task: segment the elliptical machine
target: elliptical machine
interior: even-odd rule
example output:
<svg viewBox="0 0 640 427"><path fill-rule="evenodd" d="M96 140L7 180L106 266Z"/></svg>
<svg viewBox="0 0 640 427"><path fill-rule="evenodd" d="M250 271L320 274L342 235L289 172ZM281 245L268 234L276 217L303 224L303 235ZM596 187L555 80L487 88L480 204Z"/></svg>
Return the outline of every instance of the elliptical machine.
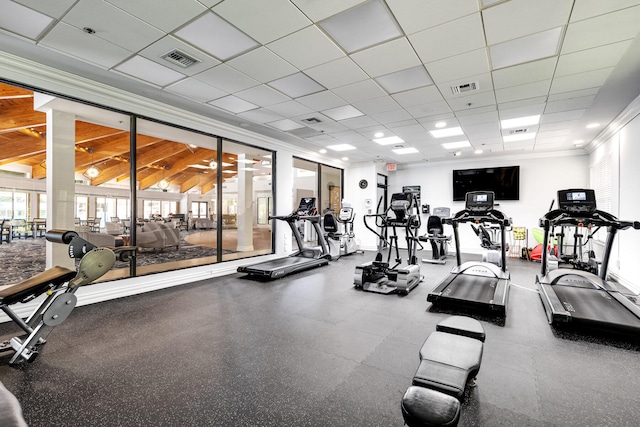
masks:
<svg viewBox="0 0 640 427"><path fill-rule="evenodd" d="M365 226L379 238L378 250L375 260L356 267L354 277L354 284L356 288L365 291L386 294L394 293L407 294L424 279L420 274L420 268L416 255L416 251L418 244L416 233L421 224L420 217L417 211L416 200L411 193L396 193L392 195L390 207L383 213L379 214L364 215ZM397 231L399 227L404 228L407 247L408 258L406 264L401 266L403 261L400 254ZM374 219L376 227L382 229L381 233L371 227L367 219ZM383 261L383 249L388 246L386 261ZM391 253L395 252L395 264L391 265ZM386 240L385 235L390 230L392 234Z"/></svg>

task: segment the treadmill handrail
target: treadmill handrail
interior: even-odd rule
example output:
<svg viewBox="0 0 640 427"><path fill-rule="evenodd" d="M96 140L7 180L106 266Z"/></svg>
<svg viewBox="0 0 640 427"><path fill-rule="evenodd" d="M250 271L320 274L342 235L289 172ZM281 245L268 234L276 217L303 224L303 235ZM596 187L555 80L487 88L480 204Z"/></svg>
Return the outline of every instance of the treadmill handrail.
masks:
<svg viewBox="0 0 640 427"><path fill-rule="evenodd" d="M511 219L506 217L503 212L493 209L483 213L477 213L479 212L465 209L456 213L453 217L443 219L443 222L448 225L452 225L455 223L463 223L472 222L477 223L482 222L486 222L506 227L511 226Z"/></svg>
<svg viewBox="0 0 640 427"><path fill-rule="evenodd" d="M587 225L603 227L613 227L619 230L623 230L631 227L635 229L640 229L640 222L636 221L625 221L619 220L613 215L603 211L597 210L590 212L569 212L559 209L547 212L539 221L539 225L544 228L548 221L554 226L565 225Z"/></svg>

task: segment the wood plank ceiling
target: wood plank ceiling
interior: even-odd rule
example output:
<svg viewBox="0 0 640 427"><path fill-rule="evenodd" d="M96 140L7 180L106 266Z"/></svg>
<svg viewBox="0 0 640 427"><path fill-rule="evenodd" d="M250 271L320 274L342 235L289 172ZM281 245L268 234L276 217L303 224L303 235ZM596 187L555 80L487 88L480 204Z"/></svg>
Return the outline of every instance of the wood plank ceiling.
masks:
<svg viewBox="0 0 640 427"><path fill-rule="evenodd" d="M156 186L164 178L172 184L180 187L180 192L185 192L198 187L203 194L215 188L216 174L214 169L204 168L217 158L217 151L159 138L137 134L137 169L138 190L144 190ZM31 178L43 180L46 176L46 114L33 109L33 91L0 83L0 166L15 163L31 167ZM92 165L96 166L101 172L96 178L89 180L92 186L102 185L114 180L118 182L129 179L130 167L129 132L82 121L76 121L75 172L82 175ZM237 165L234 154L223 153L224 180L237 175Z"/></svg>

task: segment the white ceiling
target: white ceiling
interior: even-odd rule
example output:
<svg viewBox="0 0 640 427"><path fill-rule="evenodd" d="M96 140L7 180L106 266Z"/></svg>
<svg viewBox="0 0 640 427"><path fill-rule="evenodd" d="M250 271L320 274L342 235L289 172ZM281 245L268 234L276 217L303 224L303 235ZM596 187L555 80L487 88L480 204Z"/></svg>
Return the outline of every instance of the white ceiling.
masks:
<svg viewBox="0 0 640 427"><path fill-rule="evenodd" d="M0 50L260 133L316 151L347 143L355 149L326 154L355 161L381 160L392 163L451 160L456 150L460 159L508 154L584 150L640 93L640 0L477 0L197 0L0 0ZM199 61L186 69L160 57L175 48ZM512 129L502 129L501 120L540 115L539 123ZM430 135L438 122L446 122L445 128L461 127L463 135L438 139ZM372 141L377 133L401 138L404 142L384 146ZM468 148L446 150L441 144L469 140ZM404 156L393 152L399 145L418 151ZM503 137L515 134L526 139L505 143ZM463 85L461 93L455 94L451 87ZM475 84L476 90L464 91L467 84Z"/></svg>

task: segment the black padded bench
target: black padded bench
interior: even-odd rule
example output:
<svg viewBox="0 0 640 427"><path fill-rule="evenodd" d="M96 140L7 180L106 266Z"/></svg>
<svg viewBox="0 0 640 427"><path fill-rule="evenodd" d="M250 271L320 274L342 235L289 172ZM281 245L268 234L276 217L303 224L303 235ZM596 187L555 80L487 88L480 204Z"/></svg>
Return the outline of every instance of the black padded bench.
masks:
<svg viewBox="0 0 640 427"><path fill-rule="evenodd" d="M481 364L485 334L481 324L474 319L461 316L452 316L439 323L435 331L430 334L420 350L420 363L412 381L412 385L404 395L401 406L405 423L410 426L454 426L458 423L460 412L460 403L469 384L473 384Z"/></svg>

